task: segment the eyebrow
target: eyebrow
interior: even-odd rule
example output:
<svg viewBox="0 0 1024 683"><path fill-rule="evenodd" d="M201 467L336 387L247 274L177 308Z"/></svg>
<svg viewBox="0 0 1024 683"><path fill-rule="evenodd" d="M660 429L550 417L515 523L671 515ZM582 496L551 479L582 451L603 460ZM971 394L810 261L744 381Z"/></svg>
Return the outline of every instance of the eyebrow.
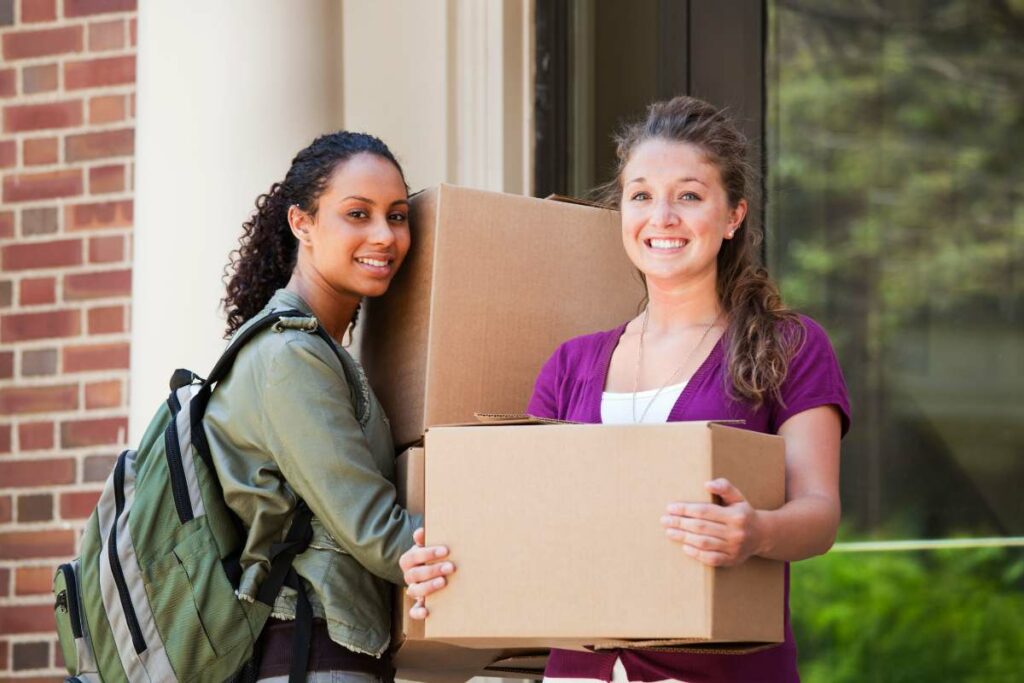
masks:
<svg viewBox="0 0 1024 683"><path fill-rule="evenodd" d="M696 182L702 185L707 186L703 181L695 177L684 177L677 179L677 182ZM647 178L641 177L637 177L627 182L627 185L634 183L645 182Z"/></svg>
<svg viewBox="0 0 1024 683"><path fill-rule="evenodd" d="M376 202L369 198L357 195L351 195L342 199L342 201L355 200L361 201L374 206ZM409 204L408 200L404 199L399 199L391 202L390 206L394 206L400 204L408 206Z"/></svg>

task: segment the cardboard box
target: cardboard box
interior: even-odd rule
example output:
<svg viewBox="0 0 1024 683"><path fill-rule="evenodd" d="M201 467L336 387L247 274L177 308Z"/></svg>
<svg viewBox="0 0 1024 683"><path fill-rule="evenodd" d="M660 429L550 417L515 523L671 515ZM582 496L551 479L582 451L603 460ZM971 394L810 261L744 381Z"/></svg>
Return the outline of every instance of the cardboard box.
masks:
<svg viewBox="0 0 1024 683"><path fill-rule="evenodd" d="M357 353L390 421L396 444L402 448L418 441L429 426L472 421L475 410L521 414L528 403L539 369L561 342L582 334L613 327L636 315L645 293L641 282L622 247L619 213L589 206L441 185L413 196L411 214L412 248L385 296L367 301L360 318Z"/></svg>
<svg viewBox="0 0 1024 683"><path fill-rule="evenodd" d="M668 501L712 501L703 484L716 477L725 477L737 485L756 509L778 509L785 501L784 443L781 438L705 421L653 425L486 425L431 428L426 435L425 497L427 544L448 544L459 569L447 589L430 599L431 617L424 623L424 637L471 647L644 647L717 643L767 644L783 641L784 564L755 557L734 568L713 568L693 560L666 538L659 520Z"/></svg>
<svg viewBox="0 0 1024 683"><path fill-rule="evenodd" d="M397 671L395 678L426 683L461 683L475 676L538 679L542 678L547 658L547 649L475 649L424 639L424 622L411 619L408 614L413 603L402 588L396 588L394 600L393 630L392 635L393 663ZM412 512L422 514L424 509L424 449L419 446L405 450L396 461L399 503Z"/></svg>

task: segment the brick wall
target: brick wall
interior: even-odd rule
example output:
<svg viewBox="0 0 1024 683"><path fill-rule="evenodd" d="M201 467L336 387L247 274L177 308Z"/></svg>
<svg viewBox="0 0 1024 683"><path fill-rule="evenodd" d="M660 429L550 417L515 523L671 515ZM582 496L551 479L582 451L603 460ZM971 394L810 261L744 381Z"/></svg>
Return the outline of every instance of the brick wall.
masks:
<svg viewBox="0 0 1024 683"><path fill-rule="evenodd" d="M80 531L116 456L126 439L129 342L136 21L136 0L0 0L0 77L2 206L0 210L0 569L0 681L61 680L60 656L53 630L51 578L57 564L75 552Z"/></svg>

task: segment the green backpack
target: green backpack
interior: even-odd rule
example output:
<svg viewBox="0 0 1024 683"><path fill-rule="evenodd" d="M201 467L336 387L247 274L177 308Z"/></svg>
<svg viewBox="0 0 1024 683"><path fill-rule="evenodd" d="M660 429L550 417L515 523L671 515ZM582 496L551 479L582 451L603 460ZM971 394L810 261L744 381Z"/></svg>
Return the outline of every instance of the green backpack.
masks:
<svg viewBox="0 0 1024 683"><path fill-rule="evenodd" d="M247 534L239 519L226 506L201 422L213 389L229 372L240 348L266 328L303 330L320 335L337 354L337 348L315 319L293 310L272 313L246 327L236 336L205 381L186 369L176 371L171 380L171 394L150 422L138 448L121 453L85 529L78 558L59 567L54 578L55 614L61 650L71 681L255 681L258 662L256 643L282 585L300 588L290 680L304 681L312 621L311 607L291 565L295 556L305 550L311 536L310 511L301 499L285 541L273 546L271 569L254 603L238 599L236 592L241 574L239 555Z"/></svg>

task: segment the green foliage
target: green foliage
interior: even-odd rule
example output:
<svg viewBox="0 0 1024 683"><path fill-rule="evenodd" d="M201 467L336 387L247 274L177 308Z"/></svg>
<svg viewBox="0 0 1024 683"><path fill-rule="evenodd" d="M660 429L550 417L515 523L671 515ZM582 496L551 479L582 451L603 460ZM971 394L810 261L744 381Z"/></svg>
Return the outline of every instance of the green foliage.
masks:
<svg viewBox="0 0 1024 683"><path fill-rule="evenodd" d="M1024 553L1001 548L939 550L915 553L834 553L792 565L792 604L794 629L800 650L802 680L809 683L953 681L972 683L1021 680L1024 675L1024 593L1021 589L1021 578L1024 574Z"/></svg>

